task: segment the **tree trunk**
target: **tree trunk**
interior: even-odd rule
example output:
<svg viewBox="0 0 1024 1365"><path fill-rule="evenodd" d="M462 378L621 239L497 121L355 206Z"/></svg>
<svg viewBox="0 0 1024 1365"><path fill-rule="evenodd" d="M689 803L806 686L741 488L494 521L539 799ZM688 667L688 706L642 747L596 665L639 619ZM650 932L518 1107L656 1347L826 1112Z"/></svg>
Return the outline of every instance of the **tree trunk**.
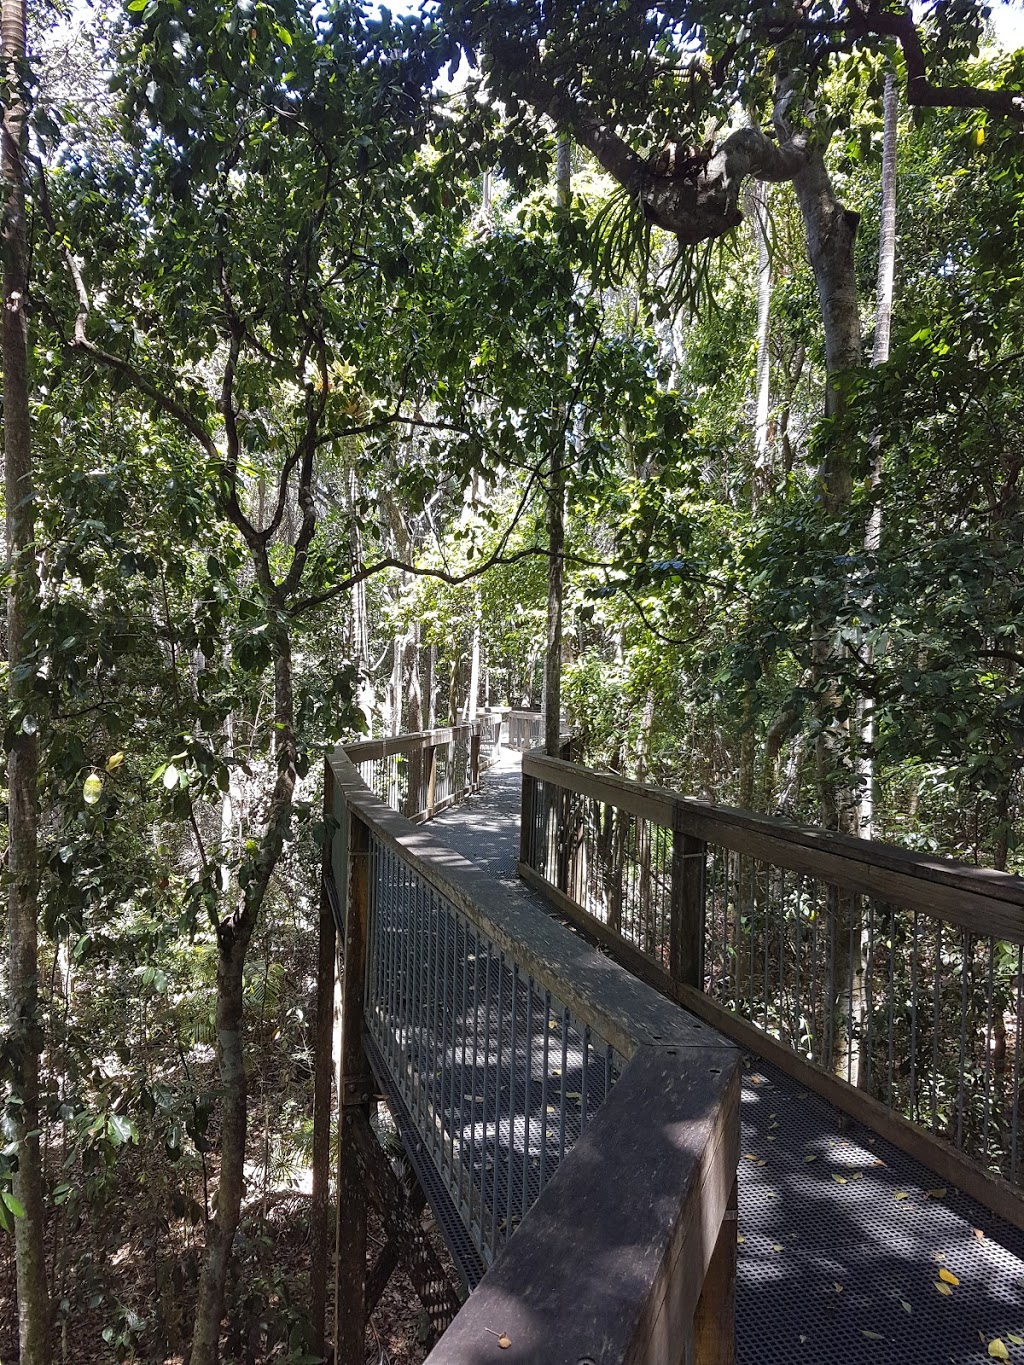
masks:
<svg viewBox="0 0 1024 1365"><path fill-rule="evenodd" d="M542 705L544 720L544 747L547 755L557 758L559 754L561 725L561 677L564 529L564 452L561 441L556 441L551 452L547 509L548 565L547 630ZM558 202L563 209L568 209L571 190L571 141L563 135L558 141L556 170Z"/></svg>
<svg viewBox="0 0 1024 1365"><path fill-rule="evenodd" d="M31 621L37 607L38 585L35 561L33 472L29 399L29 348L27 311L29 261L24 154L27 148L28 101L25 82L26 14L24 0L3 0L0 22L6 102L0 157L4 183L4 307L2 336L4 444L6 479L6 537L10 574L7 602L9 700L14 734L7 753L9 855L8 859L8 1005L13 1067L12 1091L20 1103L12 1107L18 1166L13 1178L13 1194L25 1212L15 1220L15 1252L21 1365L50 1365L50 1310L45 1261L45 1215L39 1137L39 1062L42 1044L38 1005L38 745L32 709L33 680L25 675L32 652Z"/></svg>
<svg viewBox="0 0 1024 1365"><path fill-rule="evenodd" d="M286 625L280 624L280 600L271 600L268 611L277 620L268 633L275 650L274 677L274 706L276 778L259 847L235 912L221 921L217 931L218 955L216 1015L218 1065L221 1085L221 1162L214 1217L207 1227L205 1260L200 1282L190 1365L217 1365L227 1277L233 1241L240 1218L247 1136L247 1075L244 1052L243 971L247 952L290 829L296 778L297 748L295 736L291 644Z"/></svg>
<svg viewBox="0 0 1024 1365"><path fill-rule="evenodd" d="M771 482L771 467L769 447L770 373L769 323L772 286L771 267L767 229L769 185L757 181L751 194L753 230L758 252L756 362L753 470L751 484L751 507L755 513Z"/></svg>
<svg viewBox="0 0 1024 1365"><path fill-rule="evenodd" d="M872 365L879 366L888 361L893 305L896 242L898 95L894 74L888 71L885 78L880 240L876 296L876 310ZM876 800L875 744L876 730L873 708L869 700L861 698L858 708L861 750L858 765L860 788L860 815L857 832L864 838L873 838ZM882 435L876 432L873 441L871 480L874 496L865 533L864 548L869 561L878 553L881 544L882 510L880 491L882 475ZM868 667L873 661L873 646L869 643L863 646L862 654Z"/></svg>
<svg viewBox="0 0 1024 1365"><path fill-rule="evenodd" d="M243 1045L243 970L250 934L225 928L219 941L216 1008L217 1054L221 1086L220 1172L214 1217L207 1229L206 1258L200 1283L190 1365L215 1365L219 1358L219 1339L224 1310L227 1272L233 1239L239 1222L243 1190L247 1126L247 1078Z"/></svg>

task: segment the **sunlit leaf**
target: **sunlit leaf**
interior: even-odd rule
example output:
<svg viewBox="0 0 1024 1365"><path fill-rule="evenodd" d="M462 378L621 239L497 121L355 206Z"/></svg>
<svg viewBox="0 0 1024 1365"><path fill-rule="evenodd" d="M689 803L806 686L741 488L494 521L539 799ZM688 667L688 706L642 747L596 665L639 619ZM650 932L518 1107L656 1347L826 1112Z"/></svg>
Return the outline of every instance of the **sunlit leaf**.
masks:
<svg viewBox="0 0 1024 1365"><path fill-rule="evenodd" d="M939 1278L946 1283L955 1286L959 1285L960 1281L954 1273L944 1267L939 1270Z"/></svg>
<svg viewBox="0 0 1024 1365"><path fill-rule="evenodd" d="M998 1360L1006 1361L1010 1360L1009 1351L1001 1339L995 1338L990 1341L987 1348L988 1354L991 1358Z"/></svg>

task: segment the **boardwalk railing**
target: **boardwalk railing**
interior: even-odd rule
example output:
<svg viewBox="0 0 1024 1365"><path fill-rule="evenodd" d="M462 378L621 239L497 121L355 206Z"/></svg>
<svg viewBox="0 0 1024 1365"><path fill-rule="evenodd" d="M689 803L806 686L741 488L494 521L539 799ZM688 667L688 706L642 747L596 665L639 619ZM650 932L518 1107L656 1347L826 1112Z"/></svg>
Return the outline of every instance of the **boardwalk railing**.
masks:
<svg viewBox="0 0 1024 1365"><path fill-rule="evenodd" d="M524 756L521 875L652 984L803 1079L981 1199L1024 1225L1024 1146L1021 1132L1024 957L1024 880L704 802L531 753Z"/></svg>
<svg viewBox="0 0 1024 1365"><path fill-rule="evenodd" d="M366 1192L379 1204L392 1242L406 1236L407 1269L437 1331L448 1329L429 1359L437 1365L462 1365L487 1359L550 1365L576 1361L728 1364L733 1358L739 1074L736 1048L612 961L384 805L369 789L357 766L415 752L394 739L368 756L365 743L337 752L328 763L328 810L337 827L329 857L328 886L344 947L336 1358L340 1365L362 1364L364 1322L396 1261L389 1246L366 1277ZM410 1159L468 1288L474 1289L461 1310L411 1211L390 1188L367 1119L373 1093L386 1095ZM386 788L408 808L410 787L389 777Z"/></svg>
<svg viewBox="0 0 1024 1365"><path fill-rule="evenodd" d="M368 787L391 808L414 820L427 819L478 788L481 773L496 762L502 740L502 712L483 712L476 720L412 734L356 742L347 747L346 752Z"/></svg>

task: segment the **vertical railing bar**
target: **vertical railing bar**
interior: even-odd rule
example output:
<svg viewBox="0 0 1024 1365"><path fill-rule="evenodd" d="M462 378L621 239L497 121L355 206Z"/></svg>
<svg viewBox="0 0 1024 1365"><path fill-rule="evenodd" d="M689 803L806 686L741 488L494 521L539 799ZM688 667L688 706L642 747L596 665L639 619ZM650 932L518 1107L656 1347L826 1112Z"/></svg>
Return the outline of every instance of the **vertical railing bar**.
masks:
<svg viewBox="0 0 1024 1365"><path fill-rule="evenodd" d="M488 939L486 949L484 1021L485 1025L485 1047L486 1068L483 1080L483 1110L481 1116L481 1173L480 1196L480 1231L481 1249L489 1245L485 1225L487 1205L486 1197L488 1150L488 1131L492 1126L488 1120L491 1091L491 1013L493 1000L492 983L494 977L492 947ZM492 1203L495 1166L492 1158L491 1165L492 1187ZM497 1116L492 1127L497 1131ZM497 1115L497 1101L493 1109Z"/></svg>
<svg viewBox="0 0 1024 1365"><path fill-rule="evenodd" d="M522 1175L522 1198L520 1210L520 1221L529 1206L528 1187L532 1108L534 1039L533 1034L533 1002L535 986L532 977L527 977L526 1047L525 1052L526 1069L525 1088L523 1152Z"/></svg>
<svg viewBox="0 0 1024 1365"><path fill-rule="evenodd" d="M1020 1143L1019 1120L1022 1055L1022 1036L1024 1021L1024 944L1018 946L1016 976L1017 982L1014 1051L1014 1058L1011 1118L1011 1149L1010 1180L1016 1182L1020 1172Z"/></svg>
<svg viewBox="0 0 1024 1365"><path fill-rule="evenodd" d="M957 1105L956 1146L957 1150L962 1150L964 1109L964 1074L967 1044L967 1018L969 993L968 986L968 957L974 953L968 932L964 930L961 935L961 1019L959 1053L959 1073L957 1085Z"/></svg>
<svg viewBox="0 0 1024 1365"><path fill-rule="evenodd" d="M991 1109L991 1094L993 1067L992 1044L993 1031L995 943L991 936L988 940L988 965L986 991L985 1078L983 1111L982 1156L987 1161L989 1149L989 1129Z"/></svg>
<svg viewBox="0 0 1024 1365"><path fill-rule="evenodd" d="M479 1076L480 1010L480 933L474 926L473 935L474 948L473 1013L472 1089L470 1144L471 1158L469 1176L469 1189L468 1200L471 1227L473 1220L474 1182L474 1164L483 1148L483 1133L478 1143L477 1132L478 1100L481 1094ZM481 1157L481 1175L483 1162Z"/></svg>
<svg viewBox="0 0 1024 1365"><path fill-rule="evenodd" d="M769 864L762 864L764 876L763 887L764 924L763 935L764 940L763 949L764 964L763 987L763 1004L764 1032L770 1033L770 1007L769 1003L771 990L770 977L770 967L771 947L770 943L771 899L771 873ZM755 909L758 905L759 896L758 861L752 863L754 873L752 885Z"/></svg>
<svg viewBox="0 0 1024 1365"><path fill-rule="evenodd" d="M856 958L860 946L857 940L857 918L853 910L854 902L853 896L844 898L849 909L848 962L846 1001L846 1081L853 1084L853 1060L855 1052L862 1045L862 1039L855 1037L855 1026L854 989Z"/></svg>
<svg viewBox="0 0 1024 1365"><path fill-rule="evenodd" d="M458 1031L461 1039L461 1057L458 1076L459 1115L458 1128L458 1171L457 1175L458 1201L461 1208L465 1178L465 1138L466 1120L465 1115L466 1091L467 1053L469 1042L468 1034L469 956L469 924L459 916L456 921L462 940L462 953L456 953L456 970L461 976L461 1002L459 1011L455 1017L454 1026Z"/></svg>
<svg viewBox="0 0 1024 1365"><path fill-rule="evenodd" d="M591 1033L589 1025L584 1025L582 1037L582 1070L580 1100L580 1108L581 1114L580 1125L581 1133L586 1126L589 1101L589 1073L590 1067Z"/></svg>
<svg viewBox="0 0 1024 1365"><path fill-rule="evenodd" d="M498 1184L500 1133L503 1083L502 1072L502 1054L504 1011L504 988L505 968L504 955L498 950L498 988L496 1030L496 1088L494 1138L494 1155L492 1167L492 1201L491 1236L490 1243L493 1253L497 1251L498 1213Z"/></svg>
<svg viewBox="0 0 1024 1365"><path fill-rule="evenodd" d="M508 1148L506 1164L505 1238L511 1237L512 1227L511 1223L512 1217L514 1172L515 1165L514 1158L515 1123L517 1103L517 1076L519 1065L517 1042L518 1024L519 966L513 961L511 979L511 993L512 1005L510 1019L509 1061L510 1083L510 1098L508 1120Z"/></svg>
<svg viewBox="0 0 1024 1365"><path fill-rule="evenodd" d="M938 1129L938 1078L939 1046L941 1023L942 932L943 927L941 922L936 922L936 949L933 960L935 973L933 992L932 1061L931 1074L931 1124L934 1131Z"/></svg>
<svg viewBox="0 0 1024 1365"><path fill-rule="evenodd" d="M890 905L888 914L889 926L889 953L888 1004L887 1102L891 1108L894 1102L895 1068L895 994L896 978L895 961L896 917L893 909Z"/></svg>
<svg viewBox="0 0 1024 1365"><path fill-rule="evenodd" d="M562 1010L561 1025L562 1058L561 1095L559 1114L559 1162L564 1159L565 1153L566 1126L567 1084L568 1052L568 1036L570 1025L570 1018L568 1008L563 1006Z"/></svg>
<svg viewBox="0 0 1024 1365"><path fill-rule="evenodd" d="M546 989L544 997L544 1011L540 1110L540 1142L539 1147L540 1155L539 1188L541 1192L544 1188L546 1183L547 1151L548 1097L548 1080L550 1049L550 1031L551 993Z"/></svg>
<svg viewBox="0 0 1024 1365"><path fill-rule="evenodd" d="M909 1073L909 1115L916 1122L918 1115L917 1080L918 1010L919 964L918 946L919 915L916 909L912 914L911 969L911 1019Z"/></svg>

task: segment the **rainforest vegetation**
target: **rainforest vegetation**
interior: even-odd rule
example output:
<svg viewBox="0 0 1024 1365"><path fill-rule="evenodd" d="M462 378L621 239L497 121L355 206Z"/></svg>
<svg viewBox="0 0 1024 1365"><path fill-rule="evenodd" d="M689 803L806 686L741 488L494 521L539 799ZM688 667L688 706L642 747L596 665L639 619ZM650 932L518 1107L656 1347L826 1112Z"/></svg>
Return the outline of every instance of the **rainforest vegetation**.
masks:
<svg viewBox="0 0 1024 1365"><path fill-rule="evenodd" d="M425 729L485 705L539 706L548 680L590 763L707 798L1018 872L1024 833L1024 61L974 0L910 8L884 0L537 3L532 0L439 0L414 13L340 0L134 0L109 10L3 0L3 405L7 519L4 760L7 1021L0 1047L0 1361L321 1360L309 1304L308 1206L323 757L341 738Z"/></svg>

